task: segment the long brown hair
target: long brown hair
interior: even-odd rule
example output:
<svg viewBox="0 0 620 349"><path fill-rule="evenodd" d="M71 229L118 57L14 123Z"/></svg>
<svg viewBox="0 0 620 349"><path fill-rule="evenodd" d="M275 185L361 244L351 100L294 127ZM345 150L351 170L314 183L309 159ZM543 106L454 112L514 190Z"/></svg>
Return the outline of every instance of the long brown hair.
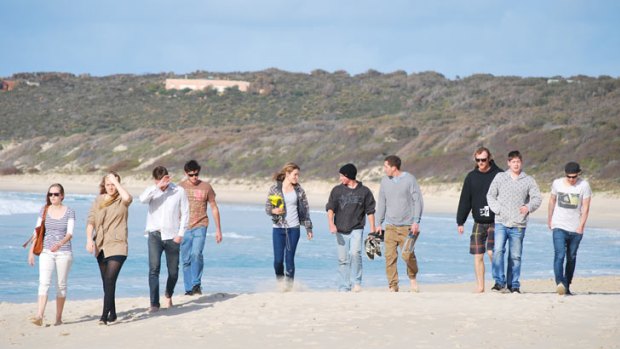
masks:
<svg viewBox="0 0 620 349"><path fill-rule="evenodd" d="M106 194L107 192L105 186L105 180L108 174L113 174L117 179L120 185L121 179L120 175L116 172L112 171L105 175L104 175L99 185L100 189L100 194ZM100 205L100 209L111 205L118 197L120 195L117 189L115 194L107 200L103 201Z"/></svg>
<svg viewBox="0 0 620 349"><path fill-rule="evenodd" d="M49 196L49 192L51 188L56 187L58 188L61 194L61 202L63 198L64 199L65 192L64 191L64 187L59 183L55 183L51 185L50 186L47 191L46 198L46 202L47 206L51 206L51 201Z"/></svg>
<svg viewBox="0 0 620 349"><path fill-rule="evenodd" d="M284 180L286 176L286 174L291 172L295 170L301 170L299 166L296 164L292 162L287 162L282 168L279 172L277 172L273 175L273 179L280 182Z"/></svg>

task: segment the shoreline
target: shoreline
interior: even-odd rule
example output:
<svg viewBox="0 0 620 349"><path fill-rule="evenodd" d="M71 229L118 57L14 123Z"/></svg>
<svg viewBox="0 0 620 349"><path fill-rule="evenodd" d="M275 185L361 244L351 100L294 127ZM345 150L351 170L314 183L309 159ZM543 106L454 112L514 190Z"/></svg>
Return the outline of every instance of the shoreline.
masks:
<svg viewBox="0 0 620 349"><path fill-rule="evenodd" d="M87 194L98 194L98 186L102 176L98 175L79 175L57 174L42 175L38 174L0 176L0 191L29 192L45 192L50 184L58 182L64 185L66 193ZM240 204L263 204L269 187L272 185L272 181L266 179L261 181L233 180L206 177L202 179L212 184L217 195L218 202ZM448 215L456 215L460 193L460 184L455 183L439 184L427 184L420 182L424 203L424 212L433 214ZM605 228L617 230L620 219L620 214L617 209L620 205L620 196L604 192L594 192L587 227ZM301 182L307 194L311 208L323 210L332 187L338 184L337 179L332 182L311 180ZM152 184L152 180L134 176L128 176L121 179L126 189L136 198L146 187ZM531 215L532 219L541 222L546 222L547 216L547 208L549 193L545 192L545 188L540 188L543 192L543 202L540 208ZM379 182L362 182L369 187L377 198L379 188ZM173 181L180 181L181 177L173 174ZM456 222L453 227L456 231Z"/></svg>
<svg viewBox="0 0 620 349"><path fill-rule="evenodd" d="M149 346L155 349L208 343L211 347L244 348L260 343L260 347L281 347L312 348L341 347L343 342L361 348L374 348L392 345L405 345L426 348L442 347L475 348L491 346L501 336L503 348L538 348L542 346L572 348L615 348L620 340L620 316L616 313L620 302L620 276L574 278L572 288L575 296L560 296L556 294L553 279L522 280L522 294L503 294L490 291L490 282L484 294L473 294L474 282L457 284L422 284L420 293L391 293L384 289L365 289L359 293L341 293L333 291L312 291L241 293L213 293L200 296L174 296L175 307L148 314L148 297L117 298L118 322L108 326L97 325L102 300L67 300L62 326L52 326L55 314L55 301L48 302L43 327L33 326L28 318L36 313L36 303L0 303L0 348L70 347L86 346L96 348L108 347L110 338L122 338L125 347Z"/></svg>

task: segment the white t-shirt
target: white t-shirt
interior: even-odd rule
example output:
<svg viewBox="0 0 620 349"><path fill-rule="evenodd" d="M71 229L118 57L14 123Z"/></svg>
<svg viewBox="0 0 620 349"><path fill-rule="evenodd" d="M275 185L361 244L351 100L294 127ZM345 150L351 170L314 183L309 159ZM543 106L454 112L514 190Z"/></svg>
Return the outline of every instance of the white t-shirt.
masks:
<svg viewBox="0 0 620 349"><path fill-rule="evenodd" d="M567 184L564 178L555 179L551 188L551 194L556 196L556 203L552 217L552 228L557 228L572 232L576 232L580 222L581 210L583 200L592 197L592 192L588 182L580 178L574 186Z"/></svg>

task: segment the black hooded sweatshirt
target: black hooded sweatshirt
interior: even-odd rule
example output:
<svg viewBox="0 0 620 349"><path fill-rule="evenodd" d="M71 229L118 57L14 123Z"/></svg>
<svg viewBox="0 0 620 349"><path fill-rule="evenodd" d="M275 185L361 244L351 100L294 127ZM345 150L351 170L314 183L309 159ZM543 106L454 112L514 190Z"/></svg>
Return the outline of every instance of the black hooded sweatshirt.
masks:
<svg viewBox="0 0 620 349"><path fill-rule="evenodd" d="M489 171L485 172L480 172L477 168L468 173L464 181L459 202L456 220L458 225L464 225L471 210L475 223L490 224L494 223L494 214L489 208L486 197L490 185L497 173L504 172L492 160Z"/></svg>

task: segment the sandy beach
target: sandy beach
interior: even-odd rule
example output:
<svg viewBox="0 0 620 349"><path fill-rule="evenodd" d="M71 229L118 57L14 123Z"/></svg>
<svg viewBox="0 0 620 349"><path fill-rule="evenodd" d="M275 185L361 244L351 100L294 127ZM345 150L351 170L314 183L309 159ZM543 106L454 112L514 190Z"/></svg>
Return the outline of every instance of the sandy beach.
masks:
<svg viewBox="0 0 620 349"><path fill-rule="evenodd" d="M44 326L38 327L30 323L29 316L34 316L36 304L0 303L0 348L105 348L111 344L118 347L174 348L199 345L209 348L342 348L346 347L361 348L409 347L422 348L620 348L620 276L575 279L572 286L575 296L560 296L555 294L552 280L523 280L521 294L471 293L474 284L421 285L421 293L389 293L382 289L365 290L359 293L318 292L299 288L291 293L267 292L244 294L205 294L201 296L177 296L174 307L151 314L147 312L148 298L128 298L116 300L120 320L111 325L97 325L102 300L67 301L63 326L53 326L55 303L49 303Z"/></svg>
<svg viewBox="0 0 620 349"><path fill-rule="evenodd" d="M97 325L102 299L73 301L70 294L65 309L63 326L52 326L55 314L55 301L48 303L44 327L33 326L29 320L36 312L36 303L19 304L0 302L0 348L74 348L82 346L91 348L144 346L156 349L197 345L222 348L338 348L342 347L379 348L394 346L425 348L473 348L490 347L513 348L620 348L620 276L575 279L572 286L573 296L560 296L556 294L553 280L522 280L522 294L472 293L474 283L420 285L421 293L390 293L383 289L366 289L359 293L342 293L312 290L298 284L292 293L278 293L274 284L261 287L262 292L237 294L219 293L196 296L174 296L175 307L148 314L148 297L117 299L118 322L108 326ZM0 176L0 190L42 192L53 182L61 182L68 193L96 194L100 176L53 175ZM212 179L220 202L262 203L270 182L250 183ZM422 184L426 212L454 215L458 201L459 185L431 186ZM620 198L598 194L594 200L589 222L590 226L617 228L613 223L618 221L618 213L613 211ZM334 182L303 182L313 207L321 209ZM136 196L152 181L144 179L124 178L125 186ZM533 219L546 219L546 196L542 206ZM378 186L370 182L370 186L376 194Z"/></svg>
<svg viewBox="0 0 620 349"><path fill-rule="evenodd" d="M50 184L57 182L63 184L67 193L86 194L98 194L98 186L101 179L100 175L78 175L56 174L43 175L35 174L18 175L0 176L0 191L10 191L45 192ZM214 178L206 178L212 184L217 194L218 202L233 203L248 203L263 204L269 187L273 183L267 180L259 181L229 180ZM423 193L425 212L440 214L455 215L457 210L460 191L460 184L450 184L440 185L421 182L420 186ZM620 207L620 196L607 193L594 192L588 222L588 226L592 227L617 229L620 216L617 208ZM308 195L310 205L315 209L324 209L331 188L338 183L336 177L333 182L321 181L303 181L302 184ZM152 182L149 178L127 177L122 180L127 190L135 196L139 195ZM543 221L547 220L548 188L539 184L544 193L542 206L531 215L532 219ZM374 182L364 182L373 192L377 197L379 189L379 184ZM178 181L182 179L182 174L173 174L173 181Z"/></svg>

